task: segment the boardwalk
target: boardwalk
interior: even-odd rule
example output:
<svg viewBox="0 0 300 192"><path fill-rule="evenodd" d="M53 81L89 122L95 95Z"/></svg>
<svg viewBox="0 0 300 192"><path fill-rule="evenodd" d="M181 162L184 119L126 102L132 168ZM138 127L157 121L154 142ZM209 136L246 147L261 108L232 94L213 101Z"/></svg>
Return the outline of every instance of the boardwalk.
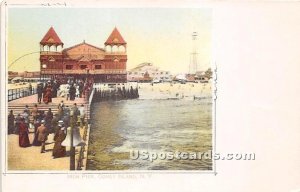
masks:
<svg viewBox="0 0 300 192"><path fill-rule="evenodd" d="M18 135L8 135L8 170L69 170L69 156L55 159L52 158L52 150L54 145L53 140L53 134L50 134L46 147L46 153L40 153L40 146L32 146L25 148L19 147L18 142ZM30 133L29 137L31 142L33 141L33 133Z"/></svg>
<svg viewBox="0 0 300 192"><path fill-rule="evenodd" d="M8 158L8 170L54 170L58 171L65 170L69 170L70 160L69 152L70 148L66 147L67 153L66 157L59 158L53 159L52 156L52 151L54 144L53 138L54 134L50 134L46 143L46 153L40 153L40 146L32 146L25 148L19 147L18 142L19 136L14 134L10 134L12 135L8 135L8 154L7 152ZM75 147L75 164L77 167L79 156L79 152L82 147ZM34 129L30 129L29 139L32 144L34 135L33 130ZM82 169L85 169L86 162L86 158L83 159ZM85 127L80 129L80 135L83 137ZM87 155L85 150L85 157ZM88 141L88 138L85 140Z"/></svg>
<svg viewBox="0 0 300 192"><path fill-rule="evenodd" d="M61 98L63 97L57 98L53 98L51 103L47 104L42 103L40 104L37 103L37 94L33 95L25 97L8 102L8 111L13 110L14 115L16 115L20 113L23 113L25 106L26 105L28 105L31 110L35 103L36 104L38 105L39 110L47 111L49 107L53 111L51 112L56 113L58 109L57 107L58 105L61 101L64 101L65 106L67 106L72 107L75 102L79 107L82 104L84 104L87 112L87 117L89 117L89 109L86 102L85 102L84 98L76 98L74 101L66 100L66 98Z"/></svg>
<svg viewBox="0 0 300 192"><path fill-rule="evenodd" d="M69 170L70 164L69 147L67 147L67 153L66 157L53 159L52 156L52 150L54 146L54 142L53 140L54 134L50 134L48 137L48 140L46 144L46 153L40 153L40 146L32 146L25 148L20 148L18 142L19 136L14 134L7 135L7 151L8 169L9 171L16 170L57 170L55 171ZM55 115L57 111L57 107L59 103L63 100L66 106L72 107L75 102L78 106L84 104L87 111L87 117L89 117L89 107L87 103L84 98L77 98L73 101L67 100L64 98L53 98L52 103L46 104L43 103L38 105L39 110L47 111L50 107ZM22 112L27 104L30 109L36 104L37 98L37 94L29 96L14 100L8 103L8 110L13 110L15 115ZM75 150L75 167L77 167L79 156L79 152L82 151L81 147L76 147ZM84 157L81 168L85 170L86 158L86 150L84 150ZM34 130L30 129L29 139L31 144L34 136ZM86 128L84 127L80 129L80 133L82 138ZM89 139L85 136L87 144Z"/></svg>

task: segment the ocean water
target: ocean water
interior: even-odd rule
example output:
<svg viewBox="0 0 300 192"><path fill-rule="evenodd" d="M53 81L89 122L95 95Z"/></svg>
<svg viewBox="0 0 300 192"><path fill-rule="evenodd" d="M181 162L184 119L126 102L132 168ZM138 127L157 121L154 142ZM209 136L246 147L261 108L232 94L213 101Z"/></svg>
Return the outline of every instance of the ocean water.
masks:
<svg viewBox="0 0 300 192"><path fill-rule="evenodd" d="M92 123L91 127L87 169L92 170L212 170L212 160L203 158L195 160L188 160L178 159L170 160L159 158L152 161L139 158L136 160L130 158L130 151L134 150L145 151L157 154L167 152L187 152L191 153L198 152L209 152L212 148L212 105L211 100L144 100L136 99L134 100L110 101L94 103L91 110Z"/></svg>

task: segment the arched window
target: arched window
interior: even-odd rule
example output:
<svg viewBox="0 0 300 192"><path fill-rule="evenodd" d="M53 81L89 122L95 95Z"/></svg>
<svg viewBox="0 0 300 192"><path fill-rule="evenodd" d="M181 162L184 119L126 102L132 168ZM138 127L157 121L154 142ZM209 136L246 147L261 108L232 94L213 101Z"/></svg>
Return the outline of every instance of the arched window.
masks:
<svg viewBox="0 0 300 192"><path fill-rule="evenodd" d="M112 52L118 52L118 48L115 44L112 48Z"/></svg>
<svg viewBox="0 0 300 192"><path fill-rule="evenodd" d="M62 45L58 45L57 47L57 51L60 52L62 51Z"/></svg>
<svg viewBox="0 0 300 192"><path fill-rule="evenodd" d="M55 46L56 45L52 45L51 47L50 45L50 50L51 52L55 52L56 51Z"/></svg>
<svg viewBox="0 0 300 192"><path fill-rule="evenodd" d="M49 51L49 46L47 45L44 46L44 51Z"/></svg>
<svg viewBox="0 0 300 192"><path fill-rule="evenodd" d="M122 53L126 52L125 46L121 45L120 47L119 45L119 52L123 52Z"/></svg>

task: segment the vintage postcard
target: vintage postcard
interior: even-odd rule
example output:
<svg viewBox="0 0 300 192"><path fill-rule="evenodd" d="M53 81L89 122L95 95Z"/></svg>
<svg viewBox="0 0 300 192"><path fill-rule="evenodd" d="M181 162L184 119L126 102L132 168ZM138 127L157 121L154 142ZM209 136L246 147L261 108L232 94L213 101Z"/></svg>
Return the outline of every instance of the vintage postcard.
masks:
<svg viewBox="0 0 300 192"><path fill-rule="evenodd" d="M6 139L6 171L67 171L71 170L92 171L147 171L151 170L170 171L193 171L214 172L213 151L214 89L213 70L211 54L212 42L212 9L206 8L80 8L58 7L16 7L12 6L7 8L7 31L6 90L7 94L6 111L7 116Z"/></svg>
<svg viewBox="0 0 300 192"><path fill-rule="evenodd" d="M99 191L126 192L155 191L196 192L200 191L217 192L282 192L299 192L300 124L299 114L300 110L299 94L300 2L264 2L197 1L138 1L134 0L94 1L63 1L51 2L32 0L22 4L22 0L9 0L1 3L0 63L1 85L0 97L1 127L0 147L1 167L1 191L41 191L45 192L62 191L82 192Z"/></svg>

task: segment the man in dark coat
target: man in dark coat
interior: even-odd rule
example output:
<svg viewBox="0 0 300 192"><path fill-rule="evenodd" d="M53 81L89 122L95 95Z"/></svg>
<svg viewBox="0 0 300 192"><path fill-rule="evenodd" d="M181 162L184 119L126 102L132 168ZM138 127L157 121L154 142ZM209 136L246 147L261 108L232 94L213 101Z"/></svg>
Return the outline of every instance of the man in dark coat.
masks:
<svg viewBox="0 0 300 192"><path fill-rule="evenodd" d="M75 84L72 84L69 90L70 99L71 101L75 100L76 89L74 85Z"/></svg>
<svg viewBox="0 0 300 192"><path fill-rule="evenodd" d="M53 112L52 114L51 108L49 108L47 114L46 112L45 121L45 125L47 128L49 132L49 133L53 133L52 126Z"/></svg>
<svg viewBox="0 0 300 192"><path fill-rule="evenodd" d="M38 141L42 142L41 143L41 153L45 153L46 152L45 149L45 142L47 141L48 137L48 131L44 124L45 124L45 121L43 120L41 121L41 125L42 126L38 127L36 134L38 134Z"/></svg>
<svg viewBox="0 0 300 192"><path fill-rule="evenodd" d="M18 114L16 118L15 119L15 132L14 130L15 134L19 134L19 130L20 124L22 119L21 114Z"/></svg>
<svg viewBox="0 0 300 192"><path fill-rule="evenodd" d="M32 86L30 82L29 84L29 88L28 86L29 94L30 95L32 95Z"/></svg>
<svg viewBox="0 0 300 192"><path fill-rule="evenodd" d="M34 121L34 139L32 143L32 145L37 146L41 146L41 143L42 142L38 141L38 136L37 131L38 127L42 126L41 125L40 121L38 119Z"/></svg>
<svg viewBox="0 0 300 192"><path fill-rule="evenodd" d="M43 87L41 83L39 85L38 83L37 89L38 99L38 103L41 104L42 97L43 91Z"/></svg>
<svg viewBox="0 0 300 192"><path fill-rule="evenodd" d="M74 126L76 123L77 123L79 114L80 112L79 111L76 103L74 103L73 107L71 109L71 115L70 113L71 117L71 124L72 122Z"/></svg>
<svg viewBox="0 0 300 192"><path fill-rule="evenodd" d="M13 110L11 110L9 115L8 116L8 134L12 134L14 131L15 125L15 121L14 123L15 120L13 112Z"/></svg>
<svg viewBox="0 0 300 192"><path fill-rule="evenodd" d="M84 86L82 82L80 80L79 87L79 95L80 93L79 97L82 98L83 89L83 85Z"/></svg>

